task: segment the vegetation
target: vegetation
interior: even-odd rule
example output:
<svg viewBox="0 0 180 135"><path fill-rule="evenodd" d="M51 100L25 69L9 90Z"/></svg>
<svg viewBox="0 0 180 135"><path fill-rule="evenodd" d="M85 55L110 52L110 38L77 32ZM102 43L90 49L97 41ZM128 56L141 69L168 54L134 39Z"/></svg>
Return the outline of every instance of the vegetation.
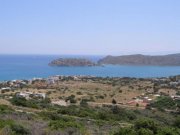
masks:
<svg viewBox="0 0 180 135"><path fill-rule="evenodd" d="M179 135L180 133L180 129L176 128L169 127L165 126L165 127L160 125L159 123L155 122L155 120L147 119L140 119L135 122L133 127L120 128L119 130L111 134L116 135Z"/></svg>
<svg viewBox="0 0 180 135"><path fill-rule="evenodd" d="M153 107L157 108L161 110L168 109L175 109L177 106L177 102L179 101L174 101L171 97L167 96L160 96L162 97L158 97L156 101L153 103L152 102L152 107Z"/></svg>
<svg viewBox="0 0 180 135"><path fill-rule="evenodd" d="M0 119L0 128L2 131L3 128L7 128L11 131L8 131L13 135L26 135L30 134L29 130L25 128L21 125L17 124L12 120L4 120Z"/></svg>
<svg viewBox="0 0 180 135"><path fill-rule="evenodd" d="M168 86L164 85L161 87L162 82L158 80L129 78L95 78L79 80L75 76L75 81L73 77L66 77L54 84L50 84L46 85L46 81L36 81L27 88L17 89L14 91L8 91L0 95L2 103L8 105L0 105L0 135L24 135L28 134L49 135L65 134L78 135L104 134L119 135L180 135L180 119L179 115L180 109L180 101L177 96L174 100L171 96L178 92L180 87L169 89L171 80L176 81L175 77L165 82ZM22 91L22 92L45 93L49 98L44 99L36 96L31 96L26 99L15 94ZM141 99L146 101L145 97L151 98L150 103L146 108L139 102L130 106L126 102L137 99ZM70 103L70 106L65 106L55 105L56 101L60 104L59 99ZM157 93L160 97L156 97ZM51 100L55 102L51 102Z"/></svg>
<svg viewBox="0 0 180 135"><path fill-rule="evenodd" d="M45 106L44 111L36 112L30 120L35 123L40 122L47 123L46 130L49 130L49 134L53 135L53 131L59 131L57 132L66 131L73 129L83 134L87 131L87 121L91 122L90 126L97 126L97 129L104 126L111 128L105 132L109 132L112 130L111 134L114 135L179 135L180 131L180 119L177 114L168 114L164 112L158 111L154 112L153 110L132 110L120 108L115 105L110 107L99 107L91 108L86 105L76 106L75 105L66 107L55 105L54 106L50 104L48 99L44 100L36 100L36 102L32 102L32 99L28 100L22 98L12 97L11 101L14 105L19 106L25 107L34 108L34 103L37 107L37 109L41 109ZM5 119L1 119L0 124L0 131L3 131L8 128L14 135L18 134L19 135L32 134L30 129L23 125L20 121L18 124L13 120L6 119L10 116L17 119L16 117L20 117L20 119L25 118L26 123L30 114L18 113L13 111L10 107L5 105L0 105L0 118L3 118L4 114L9 116ZM158 106L162 99L158 99L154 104L158 103ZM163 100L167 101L166 97L164 97ZM118 126L119 130L116 130ZM171 104L171 102L168 103Z"/></svg>
<svg viewBox="0 0 180 135"><path fill-rule="evenodd" d="M10 101L13 105L25 107L27 107L39 109L48 107L50 102L50 99L47 98L38 100L34 99L27 100L23 97L18 97L14 96Z"/></svg>
<svg viewBox="0 0 180 135"><path fill-rule="evenodd" d="M71 127L72 128L76 128L82 130L84 128L82 124L78 123L75 119L68 117L59 117L59 119L53 120L52 119L49 123L49 127L53 130L65 129Z"/></svg>
<svg viewBox="0 0 180 135"><path fill-rule="evenodd" d="M10 113L15 110L13 110L13 109L6 105L0 105L0 114L5 114Z"/></svg>

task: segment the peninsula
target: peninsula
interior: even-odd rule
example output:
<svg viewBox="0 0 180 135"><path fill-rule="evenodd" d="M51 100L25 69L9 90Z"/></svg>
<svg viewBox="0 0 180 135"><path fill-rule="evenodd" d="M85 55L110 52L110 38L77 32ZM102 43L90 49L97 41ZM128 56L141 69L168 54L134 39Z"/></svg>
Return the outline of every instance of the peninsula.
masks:
<svg viewBox="0 0 180 135"><path fill-rule="evenodd" d="M71 67L71 66L73 67L82 66L80 67L84 66L82 67L91 66L96 66L97 64L89 60L80 58L60 58L55 60L54 60L49 63L49 66L60 66Z"/></svg>
<svg viewBox="0 0 180 135"><path fill-rule="evenodd" d="M110 56L110 55L105 57L105 58L100 59L98 62L98 64L104 64L121 65L145 65L149 66L147 65L158 66L180 66L180 54L161 55L155 56L146 55L138 54L134 54L136 55L131 55L115 56Z"/></svg>

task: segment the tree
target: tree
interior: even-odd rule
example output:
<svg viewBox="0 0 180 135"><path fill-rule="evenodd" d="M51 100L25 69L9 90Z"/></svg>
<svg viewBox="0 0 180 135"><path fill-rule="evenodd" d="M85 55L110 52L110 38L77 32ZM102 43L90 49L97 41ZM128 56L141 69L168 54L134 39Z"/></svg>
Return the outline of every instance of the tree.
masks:
<svg viewBox="0 0 180 135"><path fill-rule="evenodd" d="M117 104L116 100L114 98L112 101L112 104Z"/></svg>

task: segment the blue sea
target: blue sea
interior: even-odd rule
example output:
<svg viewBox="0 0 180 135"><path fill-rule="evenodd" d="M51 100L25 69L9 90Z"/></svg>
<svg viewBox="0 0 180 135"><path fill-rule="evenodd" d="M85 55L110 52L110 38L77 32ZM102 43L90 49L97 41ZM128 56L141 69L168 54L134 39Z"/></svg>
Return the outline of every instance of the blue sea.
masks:
<svg viewBox="0 0 180 135"><path fill-rule="evenodd" d="M0 55L0 81L8 80L21 79L31 79L35 77L40 78L38 77L43 77L43 78L54 75L90 75L104 77L136 77L140 78L159 77L164 77L176 75L180 75L180 66L131 66L111 65L106 65L103 67L52 67L48 66L48 63L53 60L59 58L64 57L62 58L69 57L86 58L91 60L96 61L103 57L104 56L81 56L65 55L61 56L55 55Z"/></svg>

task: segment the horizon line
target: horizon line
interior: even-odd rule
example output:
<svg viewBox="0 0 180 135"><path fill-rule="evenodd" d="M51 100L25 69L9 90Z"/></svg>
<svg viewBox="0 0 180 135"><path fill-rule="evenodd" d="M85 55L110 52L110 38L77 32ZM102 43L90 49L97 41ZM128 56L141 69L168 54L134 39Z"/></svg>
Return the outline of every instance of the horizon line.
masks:
<svg viewBox="0 0 180 135"><path fill-rule="evenodd" d="M39 55L44 56L42 55L46 56L44 55L55 56L62 56L60 55L69 56L116 56L131 55L150 55L154 56L159 55L167 55L176 54L180 54L180 52L173 52L175 53L171 52L172 53L168 52L170 53L166 52L162 53L162 52L160 53L156 52L146 53L148 52L142 53L133 53L129 52L127 53L120 53L119 55L115 54L54 54L56 53L52 54L48 54L44 53L45 54L39 53L40 54L34 53L25 53L27 54L23 53L0 53L0 55Z"/></svg>

